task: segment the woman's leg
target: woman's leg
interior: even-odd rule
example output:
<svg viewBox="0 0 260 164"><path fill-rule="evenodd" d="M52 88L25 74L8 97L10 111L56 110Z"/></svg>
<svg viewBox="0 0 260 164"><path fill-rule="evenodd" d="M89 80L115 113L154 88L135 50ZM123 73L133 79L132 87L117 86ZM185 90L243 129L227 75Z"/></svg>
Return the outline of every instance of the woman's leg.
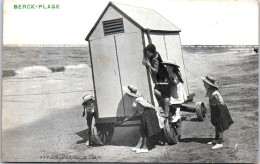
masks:
<svg viewBox="0 0 260 164"><path fill-rule="evenodd" d="M147 153L148 152L147 143L148 145L148 140L147 136L141 136L142 140L142 143L141 148L136 150L136 153Z"/></svg>
<svg viewBox="0 0 260 164"><path fill-rule="evenodd" d="M143 134L144 136L144 134L142 126L140 126L140 138L137 145L133 148L130 150L136 152L138 150L142 148L144 144Z"/></svg>
<svg viewBox="0 0 260 164"><path fill-rule="evenodd" d="M170 108L169 105L169 98L164 98L164 111L166 115L167 118L169 115Z"/></svg>
<svg viewBox="0 0 260 164"><path fill-rule="evenodd" d="M158 102L159 107L164 108L164 104L163 99L161 92L154 88L154 94Z"/></svg>
<svg viewBox="0 0 260 164"><path fill-rule="evenodd" d="M140 138L137 145L134 147L138 148L142 148L142 147L144 143L144 138L143 140L144 132L142 125L141 127L140 125Z"/></svg>
<svg viewBox="0 0 260 164"><path fill-rule="evenodd" d="M141 153L148 152L147 145L147 138L145 134L145 129L143 125L141 125L140 130L140 139L138 145L135 147L139 146L140 149L138 149L137 148L136 153Z"/></svg>
<svg viewBox="0 0 260 164"><path fill-rule="evenodd" d="M91 145L91 136L92 136L91 132L92 120L94 115L91 113L87 113L87 118L86 116L88 128L88 142L87 140L86 145Z"/></svg>
<svg viewBox="0 0 260 164"><path fill-rule="evenodd" d="M147 136L145 136L143 137L144 141L143 144L144 142L142 149L148 149L148 140Z"/></svg>
<svg viewBox="0 0 260 164"><path fill-rule="evenodd" d="M143 144L143 137L141 135L138 143L136 146L136 148L141 148Z"/></svg>

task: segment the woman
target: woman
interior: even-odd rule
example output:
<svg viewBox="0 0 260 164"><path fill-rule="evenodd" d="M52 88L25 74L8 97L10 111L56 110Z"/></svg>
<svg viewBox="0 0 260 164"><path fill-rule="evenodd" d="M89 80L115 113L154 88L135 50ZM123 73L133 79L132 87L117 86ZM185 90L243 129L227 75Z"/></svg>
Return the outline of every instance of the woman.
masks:
<svg viewBox="0 0 260 164"><path fill-rule="evenodd" d="M149 44L147 46L144 50L145 51L144 54L143 65L145 65L148 69L151 75L151 78L153 82L154 88L154 95L160 107L164 108L164 104L163 100L162 95L165 95L164 90L161 90L161 87L156 84L163 82L164 82L167 80L168 74L165 68L162 63L163 61L160 55L156 50L156 48L154 44L152 44L152 42L149 32L150 34L150 30L146 28L146 32Z"/></svg>
<svg viewBox="0 0 260 164"><path fill-rule="evenodd" d="M92 121L92 120L95 115L94 108L95 110L95 98L93 96L89 95L85 95L83 98L83 103L82 103L84 111L83 112L83 117L84 117L86 113L86 117L88 128L88 141L86 143L87 146L91 146L93 144L91 139L92 139L91 129Z"/></svg>
<svg viewBox="0 0 260 164"><path fill-rule="evenodd" d="M215 125L215 140L211 142L207 143L215 145L211 148L214 149L215 149L223 147L223 132L228 129L231 124L233 124L233 121L229 113L229 111L222 97L218 88L218 84L217 86L216 81L212 76L205 76L207 77L202 77L203 83L206 90L206 97L208 97L211 111L211 122L214 127Z"/></svg>
<svg viewBox="0 0 260 164"><path fill-rule="evenodd" d="M156 48L153 44L149 44L145 49L146 53L145 53L146 55L144 59L143 60L143 64L149 69L154 86L154 95L160 107L164 108L164 95L166 95L165 91L162 89L161 88L160 83L168 81L167 80L168 74L163 64L161 63L163 62L160 55L156 50Z"/></svg>
<svg viewBox="0 0 260 164"><path fill-rule="evenodd" d="M184 80L183 82L182 76L180 72L179 67L174 60L168 60L165 62L162 63L166 66L166 69L168 73L169 87L170 89L169 98L166 98L165 103L165 112L167 116L169 113L170 106L174 106L175 110L176 108L175 115L173 118L172 122L175 122L181 118L180 113L180 108L179 104L181 104L187 100L187 97L183 86Z"/></svg>
<svg viewBox="0 0 260 164"><path fill-rule="evenodd" d="M167 77L167 72L165 68L162 63L163 62L161 57L160 54L156 51L156 47L152 44L149 44L145 49L145 54L146 54L143 60L143 64L148 67L149 71L150 71L153 83L162 82L164 82L166 77Z"/></svg>
<svg viewBox="0 0 260 164"><path fill-rule="evenodd" d="M167 72L165 68L162 63L163 62L161 57L159 53L156 50L156 48L154 44L152 44L152 42L149 32L150 34L150 29L147 29L146 32L149 44L147 46L144 50L145 52L144 51L145 57L144 55L143 63L149 70L151 74L152 80L154 84L158 82L163 82L167 76Z"/></svg>
<svg viewBox="0 0 260 164"><path fill-rule="evenodd" d="M140 128L140 139L136 147L132 149L131 150L137 153L146 153L149 151L148 148L148 139L152 138L156 140L157 138L159 141L159 137L161 133L161 129L159 125L158 118L156 114L155 107L144 99L140 93L138 92L136 88L132 86L128 86L128 89L127 94L130 96L135 98L134 102L133 103L133 114L120 123L118 124L122 124L127 121L131 119L135 116L139 115L141 123ZM154 143L157 141L153 141Z"/></svg>

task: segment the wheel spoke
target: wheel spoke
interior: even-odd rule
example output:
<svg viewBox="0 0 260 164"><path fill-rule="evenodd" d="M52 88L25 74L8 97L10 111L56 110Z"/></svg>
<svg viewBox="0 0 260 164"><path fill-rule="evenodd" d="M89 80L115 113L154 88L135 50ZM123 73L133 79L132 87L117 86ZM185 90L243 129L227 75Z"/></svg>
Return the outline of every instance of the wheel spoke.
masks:
<svg viewBox="0 0 260 164"><path fill-rule="evenodd" d="M103 133L104 137L104 142L106 145L108 141L106 132L108 131L104 130L104 135Z"/></svg>
<svg viewBox="0 0 260 164"><path fill-rule="evenodd" d="M110 124L94 124L95 126L94 125L95 130L95 134L93 133L96 138L97 136L97 141L95 141L99 144L103 145L109 143L109 142L111 139L113 135L114 131L114 124L112 123L108 123Z"/></svg>
<svg viewBox="0 0 260 164"><path fill-rule="evenodd" d="M102 130L98 130L98 136L100 136L102 132Z"/></svg>
<svg viewBox="0 0 260 164"><path fill-rule="evenodd" d="M107 131L105 131L105 136L107 142L109 139L109 132Z"/></svg>

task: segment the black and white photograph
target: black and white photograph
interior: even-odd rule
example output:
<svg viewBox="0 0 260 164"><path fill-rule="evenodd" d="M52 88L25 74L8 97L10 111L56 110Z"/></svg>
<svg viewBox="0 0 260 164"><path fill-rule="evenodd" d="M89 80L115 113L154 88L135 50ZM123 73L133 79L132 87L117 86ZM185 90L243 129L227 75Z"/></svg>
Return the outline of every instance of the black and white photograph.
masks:
<svg viewBox="0 0 260 164"><path fill-rule="evenodd" d="M142 163L258 163L259 132L258 105L258 77L259 1L255 0L101 0L95 1L85 0L3 0L2 63L2 79L1 106L2 111L1 162L41 162Z"/></svg>

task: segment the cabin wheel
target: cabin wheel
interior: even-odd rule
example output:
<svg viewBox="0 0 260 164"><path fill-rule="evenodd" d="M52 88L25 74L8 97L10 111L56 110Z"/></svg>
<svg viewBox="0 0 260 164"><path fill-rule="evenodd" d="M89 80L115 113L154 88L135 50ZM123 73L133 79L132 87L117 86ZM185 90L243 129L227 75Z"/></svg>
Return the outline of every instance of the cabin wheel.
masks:
<svg viewBox="0 0 260 164"><path fill-rule="evenodd" d="M114 123L96 123L95 118L95 116L92 121L92 125L91 130L94 142L99 145L104 145L108 144L111 140L114 132Z"/></svg>
<svg viewBox="0 0 260 164"><path fill-rule="evenodd" d="M164 131L166 140L169 145L172 145L177 143L181 138L181 119L180 119L175 123L171 123L169 119L165 119L164 124Z"/></svg>

